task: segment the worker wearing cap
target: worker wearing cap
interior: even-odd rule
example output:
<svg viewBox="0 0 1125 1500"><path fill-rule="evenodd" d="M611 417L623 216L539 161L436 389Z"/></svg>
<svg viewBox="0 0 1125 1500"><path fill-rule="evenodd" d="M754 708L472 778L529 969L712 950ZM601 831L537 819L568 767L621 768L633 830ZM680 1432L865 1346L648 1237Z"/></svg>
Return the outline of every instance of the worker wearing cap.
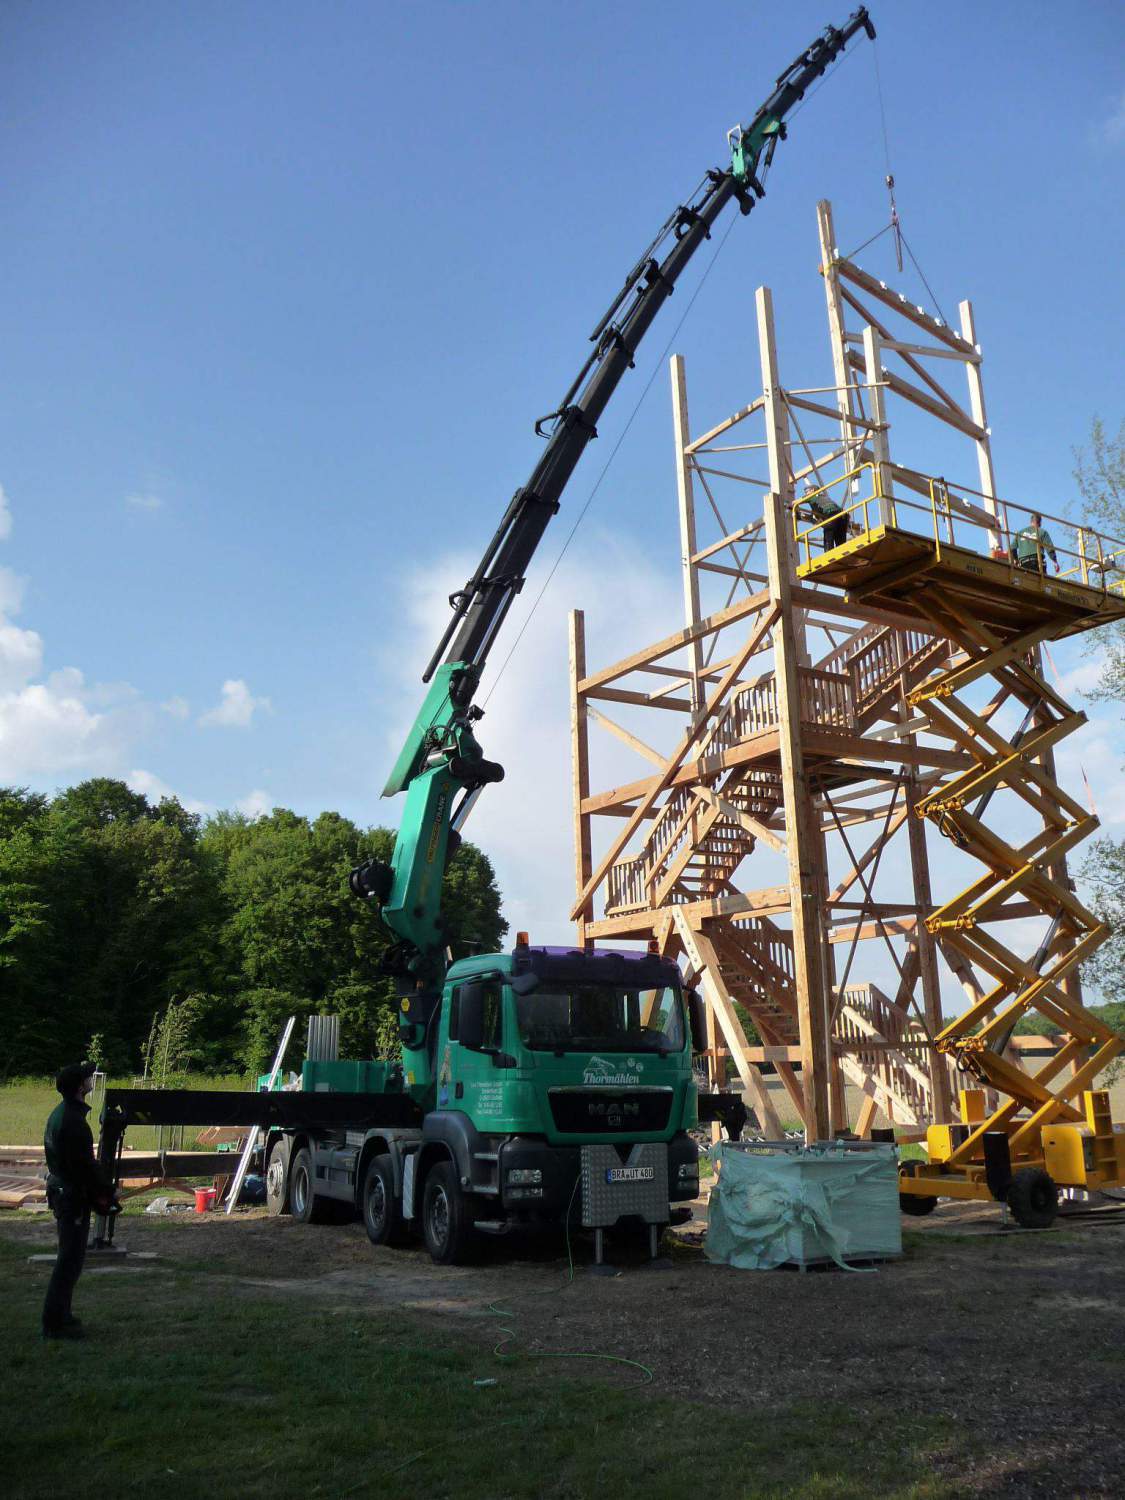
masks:
<svg viewBox="0 0 1125 1500"><path fill-rule="evenodd" d="M44 1140L47 1168L47 1197L57 1225L58 1253L43 1306L42 1333L47 1339L73 1339L83 1337L80 1321L71 1312L72 1295L84 1263L92 1208L105 1213L113 1205L112 1190L95 1161L92 1132L87 1121L89 1106L84 1102L92 1088L95 1065L84 1062L62 1068L55 1083L62 1100L47 1119Z"/></svg>
<svg viewBox="0 0 1125 1500"><path fill-rule="evenodd" d="M816 519L825 522L822 529L824 550L828 551L843 544L847 536L848 522L846 513L826 491L819 490L810 481L806 480L802 501Z"/></svg>
<svg viewBox="0 0 1125 1500"><path fill-rule="evenodd" d="M1041 514L1031 512L1029 524L1014 536L1014 549L1017 565L1023 569L1046 574L1046 559L1048 555L1054 564L1056 574L1059 570L1059 563L1049 532L1043 528Z"/></svg>

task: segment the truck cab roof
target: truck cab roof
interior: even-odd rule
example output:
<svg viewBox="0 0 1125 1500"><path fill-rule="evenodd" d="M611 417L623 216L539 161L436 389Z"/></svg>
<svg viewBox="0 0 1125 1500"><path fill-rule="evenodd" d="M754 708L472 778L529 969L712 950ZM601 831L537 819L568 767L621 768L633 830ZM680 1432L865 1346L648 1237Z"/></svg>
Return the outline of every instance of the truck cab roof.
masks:
<svg viewBox="0 0 1125 1500"><path fill-rule="evenodd" d="M580 949L557 946L518 945L509 952L478 954L456 961L448 970L446 983L456 983L487 974L509 975L524 972L535 973L542 979L561 984L599 983L648 989L678 984L682 981L678 964L657 954L625 949Z"/></svg>

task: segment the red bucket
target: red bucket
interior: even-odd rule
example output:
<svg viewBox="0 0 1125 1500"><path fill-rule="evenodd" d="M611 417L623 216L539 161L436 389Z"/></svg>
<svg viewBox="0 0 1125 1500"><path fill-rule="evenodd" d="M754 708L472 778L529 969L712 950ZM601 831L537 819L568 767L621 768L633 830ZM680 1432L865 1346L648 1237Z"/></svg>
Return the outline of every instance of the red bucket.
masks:
<svg viewBox="0 0 1125 1500"><path fill-rule="evenodd" d="M216 1190L213 1186L205 1188L196 1188L195 1193L195 1206L194 1211L198 1214L205 1213L213 1207L216 1196Z"/></svg>

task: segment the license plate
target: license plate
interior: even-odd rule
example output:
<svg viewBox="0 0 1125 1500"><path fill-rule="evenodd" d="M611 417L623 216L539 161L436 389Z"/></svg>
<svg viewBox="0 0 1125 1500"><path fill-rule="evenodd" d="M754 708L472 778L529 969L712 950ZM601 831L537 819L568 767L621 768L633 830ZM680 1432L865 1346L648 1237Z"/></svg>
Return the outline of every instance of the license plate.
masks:
<svg viewBox="0 0 1125 1500"><path fill-rule="evenodd" d="M654 1181L655 1170L653 1166L635 1167L624 1166L606 1169L606 1182L611 1183L616 1183L646 1181Z"/></svg>

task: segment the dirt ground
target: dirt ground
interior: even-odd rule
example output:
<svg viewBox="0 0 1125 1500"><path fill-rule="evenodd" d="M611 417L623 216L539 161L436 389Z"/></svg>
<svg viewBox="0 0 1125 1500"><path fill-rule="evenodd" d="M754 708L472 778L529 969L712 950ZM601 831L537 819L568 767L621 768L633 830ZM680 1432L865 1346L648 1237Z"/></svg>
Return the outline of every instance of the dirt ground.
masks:
<svg viewBox="0 0 1125 1500"><path fill-rule="evenodd" d="M905 1221L905 1256L871 1271L745 1272L707 1263L697 1242L701 1221L670 1243L672 1269L646 1270L634 1249L612 1248L621 1275L591 1276L591 1244L577 1240L573 1281L561 1238L487 1241L478 1266L436 1268L422 1249L373 1249L359 1224L307 1226L255 1212L122 1219L116 1237L132 1251L155 1252L157 1259L92 1261L89 1275L136 1275L157 1296L161 1269L198 1270L232 1288L240 1284L277 1295L281 1318L287 1298L317 1299L346 1318L394 1308L487 1351L511 1333L522 1351L595 1352L642 1363L654 1372L652 1389L716 1407L750 1408L789 1393L846 1405L868 1419L882 1412L944 1418L969 1435L971 1465L962 1452L949 1476L967 1496L1119 1496L1125 1486L1125 1300L1125 1216L1061 1221L1050 1232L1025 1232L1002 1224L999 1207L947 1204L924 1221ZM0 1233L34 1250L51 1248L54 1227L46 1217L11 1214L0 1220ZM634 1367L612 1367L623 1384L638 1378Z"/></svg>

